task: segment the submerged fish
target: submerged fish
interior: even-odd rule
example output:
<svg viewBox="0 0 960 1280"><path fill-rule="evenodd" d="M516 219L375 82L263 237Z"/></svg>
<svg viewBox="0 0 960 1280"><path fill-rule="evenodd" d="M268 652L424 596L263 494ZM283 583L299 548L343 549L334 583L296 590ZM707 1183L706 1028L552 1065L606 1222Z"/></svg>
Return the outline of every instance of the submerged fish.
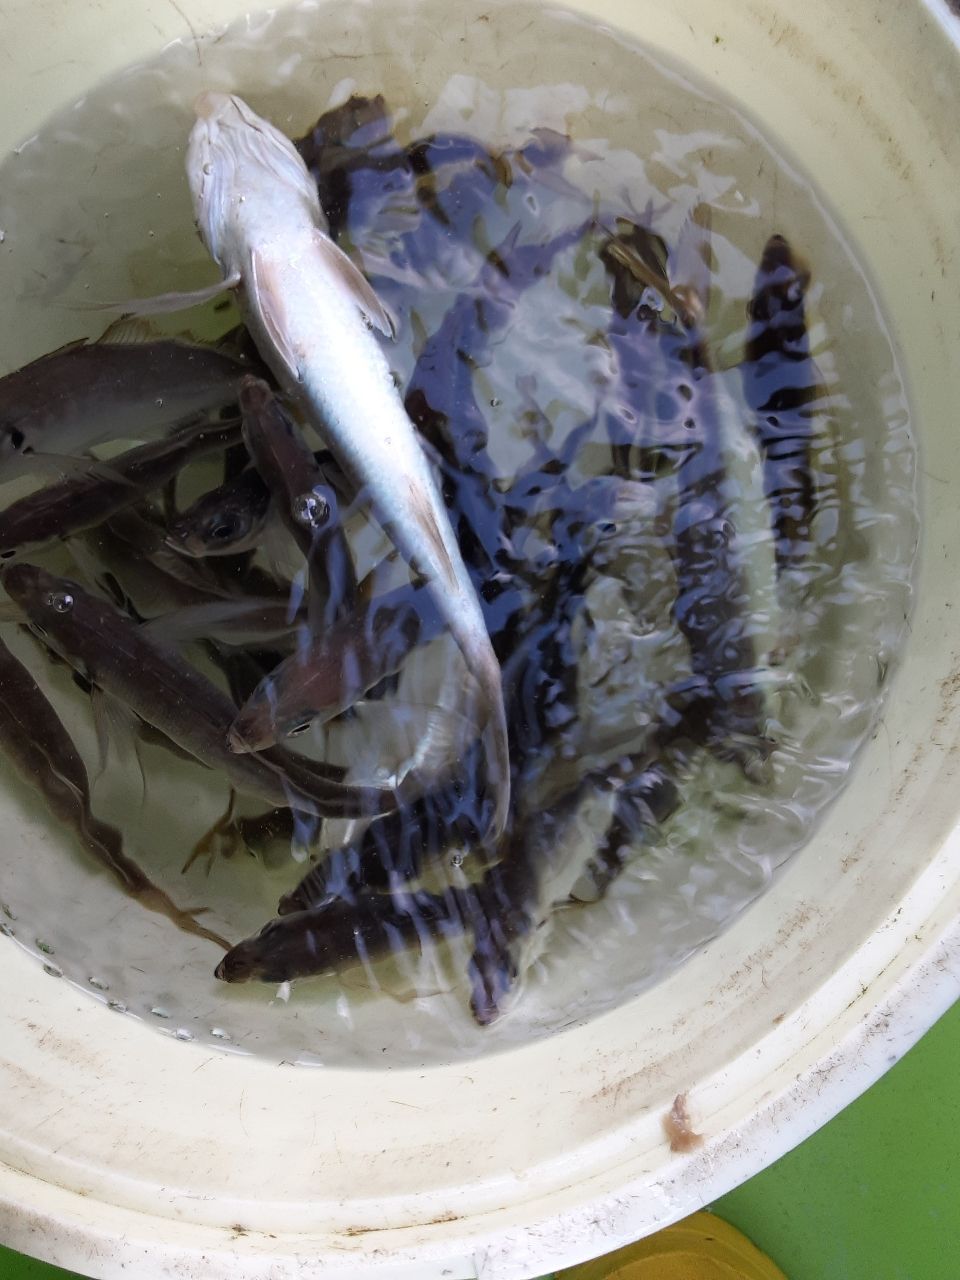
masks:
<svg viewBox="0 0 960 1280"><path fill-rule="evenodd" d="M674 524L678 594L674 615L689 643L694 673L706 679L717 701L714 749L746 764L766 754L764 666L777 634L774 544L764 491L761 460L743 413L714 362L707 325L707 244L709 212L702 205L683 232L677 248L673 294L680 302L684 335L677 354L691 367L692 396L688 408L693 446L677 469L678 500Z"/></svg>
<svg viewBox="0 0 960 1280"><path fill-rule="evenodd" d="M347 102L324 113L308 133L295 144L316 183L330 234L336 241L348 223L354 237L359 225L377 220L383 202L402 206L405 197L411 199L413 176L407 152L393 136L390 116L382 95L369 99L354 95Z"/></svg>
<svg viewBox="0 0 960 1280"><path fill-rule="evenodd" d="M199 557L230 555L254 548L258 545L271 511L271 493L260 474L255 468L247 466L240 474L201 496L168 524L167 544L188 556Z"/></svg>
<svg viewBox="0 0 960 1280"><path fill-rule="evenodd" d="M103 529L108 535L103 549L107 558L123 575L122 580L128 596L134 600L138 599L141 582L135 566L137 557L143 566L143 576L154 578L156 571L185 588L184 592L174 591L168 602L157 608L137 609L138 613L149 616L183 604L198 604L216 599L256 596L286 602L288 593L286 585L251 563L250 553L228 556L195 558L183 556L168 545L166 524L161 515L146 504L137 508L125 508L94 533L85 535L85 541L92 545L101 545L96 535Z"/></svg>
<svg viewBox="0 0 960 1280"><path fill-rule="evenodd" d="M310 611L318 626L332 624L342 610L352 603L358 585L352 556L339 514L336 494L298 428L266 382L250 376L242 381L240 395L244 440L257 469L274 498L283 521L306 560L311 585Z"/></svg>
<svg viewBox="0 0 960 1280"><path fill-rule="evenodd" d="M477 773L482 772L479 750L472 750L429 791L409 805L370 824L357 839L327 853L278 904L278 915L316 907L332 895L351 897L372 889L397 889L418 878L431 862L455 849L474 849L489 825L489 804L478 795Z"/></svg>
<svg viewBox="0 0 960 1280"><path fill-rule="evenodd" d="M160 532L136 510L126 509L113 518L73 539L70 545L71 554L89 584L99 586L121 608L135 618L148 618L185 607L203 606L216 597L213 582L203 586L195 582L188 582L169 572L153 555L160 550L155 541Z"/></svg>
<svg viewBox="0 0 960 1280"><path fill-rule="evenodd" d="M97 444L116 439L146 440L176 425L236 403L237 383L250 366L216 349L169 339L138 343L74 342L0 379L0 477L16 464L22 469L34 454L76 455Z"/></svg>
<svg viewBox="0 0 960 1280"><path fill-rule="evenodd" d="M397 588L350 613L289 656L263 680L234 719L229 735L230 747L237 752L259 751L315 721L328 722L349 708L382 679L399 671L414 646L437 637L444 622L432 596L422 587L406 586Z"/></svg>
<svg viewBox="0 0 960 1280"><path fill-rule="evenodd" d="M442 894L368 895L355 902L335 898L314 909L295 912L269 922L255 935L234 946L217 966L215 976L222 981L236 983L254 980L276 984L302 977L334 973L352 965L371 963L412 946L422 947L425 941L438 942L461 935L466 921L460 895L453 889Z"/></svg>
<svg viewBox="0 0 960 1280"><path fill-rule="evenodd" d="M397 392L387 363L368 326L390 333L391 321L365 278L326 233L315 184L291 142L235 96L207 92L198 101L199 116L189 139L187 166L199 229L229 288L240 286L248 326L283 388L302 405L353 482L369 496L376 517L417 572L428 580L441 610L464 655L471 678L479 689L488 732L490 776L497 802L492 832L498 836L506 824L510 790L507 732L499 670L482 613L428 465Z"/></svg>
<svg viewBox="0 0 960 1280"><path fill-rule="evenodd" d="M96 818L91 811L89 782L86 767L65 727L28 669L0 641L0 746L25 782L41 793L51 814L75 831L86 850L111 873L124 891L148 909L163 915L184 931L228 949L231 944L199 923L192 913L178 908L165 892L152 883L139 866L124 851L120 831Z"/></svg>
<svg viewBox="0 0 960 1280"><path fill-rule="evenodd" d="M818 501L810 448L822 428L821 409L826 394L821 375L811 355L805 313L805 299L810 279L809 270L782 236L774 235L767 241L759 265L748 310L750 320L741 373L745 397L754 414L753 425L764 459L764 484L775 535L778 571L801 569L812 552L811 525Z"/></svg>
<svg viewBox="0 0 960 1280"><path fill-rule="evenodd" d="M396 802L392 790L354 786L342 782L343 770L310 762L279 749L255 755L236 755L227 746L227 733L236 710L229 697L172 649L162 644L111 605L92 596L79 585L32 565L18 563L7 568L2 579L5 589L46 644L92 684L120 703L204 764L222 769L236 790L259 797L270 804L322 816L368 816L393 809Z"/></svg>
<svg viewBox="0 0 960 1280"><path fill-rule="evenodd" d="M94 463L88 472L69 476L13 503L0 513L0 559L8 560L17 554L78 533L100 524L124 508L142 500L147 493L161 487L191 460L227 447L239 438L239 423L203 424L181 428L166 439L145 444L112 458L104 470Z"/></svg>
<svg viewBox="0 0 960 1280"><path fill-rule="evenodd" d="M774 544L763 486L762 462L744 413L714 359L707 316L710 289L709 208L701 204L691 214L661 275L660 246L654 237L630 237L617 241L614 261L655 292L677 316L674 324L654 320L657 354L679 394L674 409L683 447L670 459L669 472L675 476L674 559L678 590L673 615L689 646L692 669L715 703L712 748L720 755L738 759L747 767L766 754L764 668L778 633ZM641 306L629 323L618 322L617 342L641 388L643 370L630 365L630 346L642 345L644 362L650 359L651 322ZM615 297L628 307L630 290L614 271Z"/></svg>
<svg viewBox="0 0 960 1280"><path fill-rule="evenodd" d="M278 647L283 650L297 644L297 628L306 622L305 613L295 613L291 618L288 604L275 599L247 596L236 599L216 599L193 605L186 605L150 619L143 627L146 632L165 643L183 644L206 639L236 645L283 641Z"/></svg>

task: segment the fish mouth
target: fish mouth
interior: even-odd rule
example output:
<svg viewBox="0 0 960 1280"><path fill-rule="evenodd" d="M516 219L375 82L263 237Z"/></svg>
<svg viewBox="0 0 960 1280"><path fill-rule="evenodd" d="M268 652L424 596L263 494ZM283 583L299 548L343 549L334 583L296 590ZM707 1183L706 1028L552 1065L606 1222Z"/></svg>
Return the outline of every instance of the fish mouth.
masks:
<svg viewBox="0 0 960 1280"><path fill-rule="evenodd" d="M185 536L178 536L171 531L163 540L163 545L168 549L191 558L202 558L205 554L205 548L200 540L189 535Z"/></svg>
<svg viewBox="0 0 960 1280"><path fill-rule="evenodd" d="M229 983L243 982L247 981L253 976L254 966L243 950L243 944L239 944L228 952L214 969L214 978Z"/></svg>
<svg viewBox="0 0 960 1280"><path fill-rule="evenodd" d="M274 744L269 735L257 734L253 729L247 730L242 723L235 721L228 731L227 742L230 751L236 754L245 754L263 750Z"/></svg>

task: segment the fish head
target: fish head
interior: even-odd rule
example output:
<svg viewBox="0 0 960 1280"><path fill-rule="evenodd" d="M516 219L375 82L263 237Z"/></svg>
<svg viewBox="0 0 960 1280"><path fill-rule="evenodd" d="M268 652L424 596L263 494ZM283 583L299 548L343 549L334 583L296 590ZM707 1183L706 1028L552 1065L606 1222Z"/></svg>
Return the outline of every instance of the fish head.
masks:
<svg viewBox="0 0 960 1280"><path fill-rule="evenodd" d="M324 969L315 958L315 949L301 939L299 930L289 927L290 916L268 922L259 933L235 945L221 960L215 971L215 978L230 983L254 981L279 983Z"/></svg>
<svg viewBox="0 0 960 1280"><path fill-rule="evenodd" d="M802 307L811 279L810 269L804 260L794 252L788 241L782 235L774 234L767 240L762 253L756 277L753 296L748 306L748 316L755 321L771 321L782 315L797 311Z"/></svg>
<svg viewBox="0 0 960 1280"><path fill-rule="evenodd" d="M0 580L8 595L26 616L34 629L46 635L47 625L54 626L74 609L76 601L74 586L69 580L57 577L38 566L24 562L11 564L4 569Z"/></svg>
<svg viewBox="0 0 960 1280"><path fill-rule="evenodd" d="M59 404L59 395L65 390L58 385L50 385L54 380L49 368L50 362L45 357L41 360L6 375L0 381L0 470L5 466L13 473L12 464L31 453L33 445L54 416L51 412L51 403Z"/></svg>
<svg viewBox="0 0 960 1280"><path fill-rule="evenodd" d="M165 542L173 550L193 558L233 554L240 544L245 544L252 534L253 522L250 509L239 502L233 503L221 502L205 510L198 504L189 513L171 522Z"/></svg>
<svg viewBox="0 0 960 1280"><path fill-rule="evenodd" d="M253 110L237 95L208 91L201 94L194 104L198 116L190 135L186 158L186 167L198 228L207 247L221 267L225 267L224 254L229 252L229 225L245 203L255 208L259 200L266 210L283 208L284 197L293 197L302 205L316 224L324 225L317 187L291 140Z"/></svg>
<svg viewBox="0 0 960 1280"><path fill-rule="evenodd" d="M29 452L26 434L15 418L8 419L0 418L0 468Z"/></svg>
<svg viewBox="0 0 960 1280"><path fill-rule="evenodd" d="M333 645L317 645L304 654L295 654L263 679L237 714L228 733L228 746L237 754L262 751L287 738L298 736L314 723L321 724L335 716L362 696L363 691L350 676L350 656L337 651L335 638Z"/></svg>
<svg viewBox="0 0 960 1280"><path fill-rule="evenodd" d="M275 397L271 386L261 378L248 374L242 378L239 386L238 401L242 416L258 416L266 412L272 404Z"/></svg>

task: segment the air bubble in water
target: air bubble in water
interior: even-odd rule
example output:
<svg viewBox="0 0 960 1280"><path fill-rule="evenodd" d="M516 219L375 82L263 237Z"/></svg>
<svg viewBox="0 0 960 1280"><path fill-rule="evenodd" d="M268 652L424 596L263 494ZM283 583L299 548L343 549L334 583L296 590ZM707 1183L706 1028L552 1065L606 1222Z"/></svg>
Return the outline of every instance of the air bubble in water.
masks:
<svg viewBox="0 0 960 1280"><path fill-rule="evenodd" d="M318 528L323 526L330 519L330 504L317 490L312 492L300 495L293 500L292 509L294 517L299 523L309 527Z"/></svg>

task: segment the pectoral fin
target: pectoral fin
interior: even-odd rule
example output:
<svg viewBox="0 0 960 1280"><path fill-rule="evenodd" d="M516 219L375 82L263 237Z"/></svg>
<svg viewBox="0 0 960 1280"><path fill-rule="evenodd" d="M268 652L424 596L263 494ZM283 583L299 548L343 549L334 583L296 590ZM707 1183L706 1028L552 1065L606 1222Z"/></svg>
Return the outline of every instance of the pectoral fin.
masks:
<svg viewBox="0 0 960 1280"><path fill-rule="evenodd" d="M119 761L124 762L130 759L131 755L136 759L140 775L142 802L146 801L147 789L146 775L140 751L138 735L139 721L133 712L122 702L95 686L91 691L91 701L98 748L98 768L96 776L97 782L103 776L108 762L111 742L115 750Z"/></svg>
<svg viewBox="0 0 960 1280"><path fill-rule="evenodd" d="M105 345L117 344L121 345L142 344L155 341L163 336L151 322L143 317L131 315L122 315L109 325L96 342Z"/></svg>
<svg viewBox="0 0 960 1280"><path fill-rule="evenodd" d="M395 336L395 327L392 318L361 271L330 237L318 229L315 238L315 244L327 268L336 276L351 295L362 314L371 327L391 338Z"/></svg>
<svg viewBox="0 0 960 1280"><path fill-rule="evenodd" d="M149 315L169 314L187 310L214 300L224 293L237 287L241 281L240 273L234 273L211 285L194 291L172 292L158 295L148 298L90 303L72 303L67 305L69 310L86 311L119 311L125 315L142 317Z"/></svg>
<svg viewBox="0 0 960 1280"><path fill-rule="evenodd" d="M250 281L246 290L247 302L256 313L277 355L282 361L292 382L299 382L301 378L297 354L290 344L282 294L278 284L275 268L271 262L255 249L251 255Z"/></svg>

